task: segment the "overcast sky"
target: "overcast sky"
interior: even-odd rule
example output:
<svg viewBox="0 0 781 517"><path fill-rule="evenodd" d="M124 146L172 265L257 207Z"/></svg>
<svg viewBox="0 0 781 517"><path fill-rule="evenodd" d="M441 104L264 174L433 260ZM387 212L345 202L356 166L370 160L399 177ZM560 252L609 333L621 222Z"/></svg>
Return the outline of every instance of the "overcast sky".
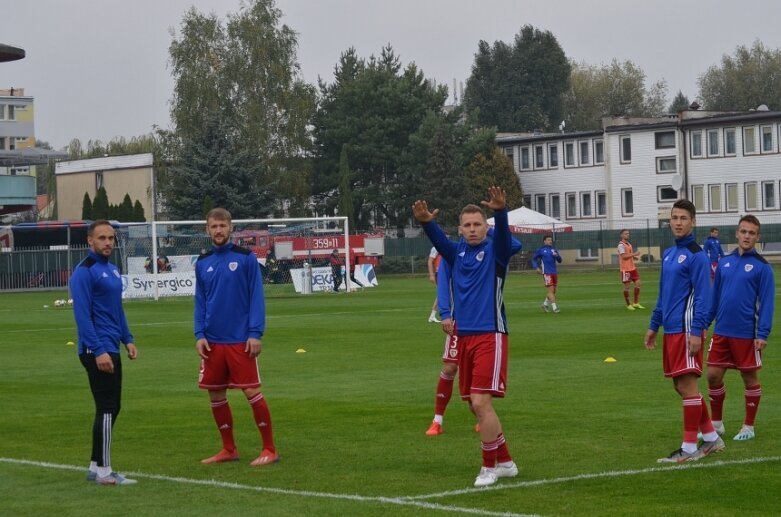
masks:
<svg viewBox="0 0 781 517"><path fill-rule="evenodd" d="M609 63L612 59L631 60L646 72L647 85L662 79L667 81L670 100L679 89L691 99L697 96L697 78L710 66L719 62L723 54L732 54L738 45L750 45L758 38L769 48L781 48L781 2L777 0L546 0L276 0L284 15L283 22L299 33L298 59L305 80L314 84L319 76L331 82L333 69L341 53L352 45L363 58L377 53L389 42L405 64L414 61L426 76L452 87L453 81L466 82L479 40L510 42L524 23L554 33L568 58L592 64ZM22 61L0 64L0 88L18 87L35 99L35 136L61 149L73 138L107 141L119 136L128 138L151 132L153 126L170 127L169 106L173 83L168 65L170 30L178 31L183 14L191 4L204 13L214 12L222 18L240 8L240 0L39 0L4 4L0 42L24 48L28 56Z"/></svg>

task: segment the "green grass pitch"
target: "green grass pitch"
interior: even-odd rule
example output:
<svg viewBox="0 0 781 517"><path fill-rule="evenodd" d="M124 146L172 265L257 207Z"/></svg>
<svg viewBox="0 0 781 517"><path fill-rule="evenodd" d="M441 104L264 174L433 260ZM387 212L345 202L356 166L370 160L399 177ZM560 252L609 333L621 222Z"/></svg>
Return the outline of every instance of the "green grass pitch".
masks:
<svg viewBox="0 0 781 517"><path fill-rule="evenodd" d="M445 416L445 434L434 438L423 435L431 419L443 339L439 326L426 323L435 288L423 277L379 277L380 287L352 294L272 295L267 298L267 329L260 361L264 392L270 405L281 462L265 468L248 467L261 448L249 408L240 392L230 394L241 462L203 467L199 460L216 452L220 445L205 393L196 388L198 364L192 333L192 300L188 298L128 302L124 306L140 352L138 361L125 360L123 407L114 432L112 457L115 469L140 480L134 487L101 487L85 482L93 408L86 378L73 346L75 327L70 309L52 306L64 293L2 294L0 302L0 511L5 515L320 515L738 515L777 515L781 505L781 371L778 332L771 336L760 378L764 392L753 442L733 442L743 416L743 387L737 372L728 372L725 416L727 449L721 453L681 467L658 465L655 461L679 446L681 437L681 401L661 372L661 349L649 353L641 343L656 296L658 273L642 270L644 311L624 310L618 272L560 274L560 314L544 314L539 307L545 292L538 274L510 274L505 293L511 335L508 396L495 403L512 453L521 470L517 479L503 479L487 490L471 488L480 466L479 437L473 432L473 418L455 394Z"/></svg>

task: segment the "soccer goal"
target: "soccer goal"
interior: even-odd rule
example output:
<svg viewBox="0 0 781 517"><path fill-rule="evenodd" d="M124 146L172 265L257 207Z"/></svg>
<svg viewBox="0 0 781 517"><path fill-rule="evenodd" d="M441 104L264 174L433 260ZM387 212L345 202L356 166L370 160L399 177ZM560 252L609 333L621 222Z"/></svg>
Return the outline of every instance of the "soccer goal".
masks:
<svg viewBox="0 0 781 517"><path fill-rule="evenodd" d="M314 218L258 219L234 220L231 242L254 252L263 275L266 296L304 294L323 291L333 291L335 281L331 258L332 250L337 250L340 265L339 290L345 292L377 285L374 269L384 252L384 236L371 234L350 235L347 217L320 217ZM195 281L194 267L198 256L212 248L212 243L206 232L206 222L180 221L160 221L152 223L129 225L120 230L119 239L126 264L124 298L158 298L162 296L194 295Z"/></svg>

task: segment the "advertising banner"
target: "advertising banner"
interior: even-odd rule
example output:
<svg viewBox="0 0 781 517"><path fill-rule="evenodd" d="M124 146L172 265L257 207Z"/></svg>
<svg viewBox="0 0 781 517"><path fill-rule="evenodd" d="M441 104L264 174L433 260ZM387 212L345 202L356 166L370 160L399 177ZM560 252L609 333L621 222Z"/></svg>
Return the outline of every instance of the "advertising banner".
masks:
<svg viewBox="0 0 781 517"><path fill-rule="evenodd" d="M331 267L316 267L312 268L312 292L329 291L333 290L333 277ZM370 287L376 287L378 283L375 272L371 264L360 264L355 267L354 273L355 279L358 283L351 281L353 288ZM295 291L301 294L303 285L304 273L304 268L297 268L289 270L294 284ZM344 280L345 268L342 266L342 282L340 286L340 291L346 290L346 284Z"/></svg>
<svg viewBox="0 0 781 517"><path fill-rule="evenodd" d="M157 284L158 294L160 297L171 296L193 296L195 291L195 271L182 271L184 272L161 273L157 275ZM143 273L141 274L134 274L122 275L123 288L122 297L127 299L132 298L154 298L155 294L155 276L152 274Z"/></svg>

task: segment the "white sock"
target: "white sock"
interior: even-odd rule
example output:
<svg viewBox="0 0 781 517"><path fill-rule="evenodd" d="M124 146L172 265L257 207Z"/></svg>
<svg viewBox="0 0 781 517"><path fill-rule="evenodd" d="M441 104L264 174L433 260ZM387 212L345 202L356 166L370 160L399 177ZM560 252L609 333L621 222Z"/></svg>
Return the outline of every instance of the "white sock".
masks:
<svg viewBox="0 0 781 517"><path fill-rule="evenodd" d="M437 315L435 310L432 310L430 316L431 319L435 319Z"/></svg>
<svg viewBox="0 0 781 517"><path fill-rule="evenodd" d="M551 305L554 310L557 310L557 305L556 303L552 303Z"/></svg>
<svg viewBox="0 0 781 517"><path fill-rule="evenodd" d="M697 451L697 444L695 443L683 442L681 446L682 449L687 453L692 454Z"/></svg>
<svg viewBox="0 0 781 517"><path fill-rule="evenodd" d="M549 303L547 298L546 298L543 303L543 306L549 306Z"/></svg>
<svg viewBox="0 0 781 517"><path fill-rule="evenodd" d="M103 478L107 477L108 476L112 473L112 469L111 466L107 466L103 467L98 466L97 469L97 476Z"/></svg>
<svg viewBox="0 0 781 517"><path fill-rule="evenodd" d="M713 432L707 433L703 433L703 441L710 442L712 442L718 439L718 435L714 430Z"/></svg>
<svg viewBox="0 0 781 517"><path fill-rule="evenodd" d="M443 415L435 415L433 421L441 425L443 424Z"/></svg>
<svg viewBox="0 0 781 517"><path fill-rule="evenodd" d="M91 461L89 465L88 470L91 472L97 472L97 464L95 461Z"/></svg>

